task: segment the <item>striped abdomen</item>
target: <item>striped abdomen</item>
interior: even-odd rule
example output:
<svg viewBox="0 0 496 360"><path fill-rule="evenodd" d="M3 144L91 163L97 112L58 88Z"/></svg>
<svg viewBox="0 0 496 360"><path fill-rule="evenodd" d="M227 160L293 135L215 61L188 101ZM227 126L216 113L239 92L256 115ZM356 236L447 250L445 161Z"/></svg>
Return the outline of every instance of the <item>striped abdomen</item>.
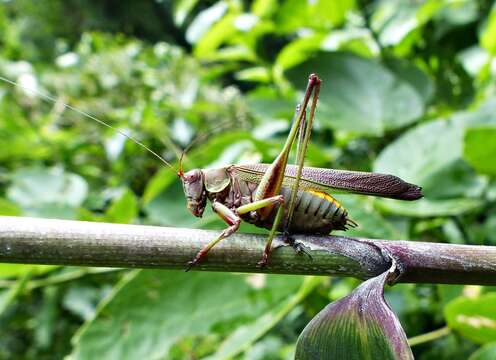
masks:
<svg viewBox="0 0 496 360"><path fill-rule="evenodd" d="M345 208L330 195L324 192L313 190L300 190L297 195L294 213L291 224L289 228L290 233L300 233L327 234L334 230L344 230L349 226L353 226L354 222L348 218L348 214ZM267 221L261 222L254 219L244 219L258 226L270 229L276 212L276 208ZM281 192L287 202L291 199L291 189L287 187L282 187ZM279 232L285 229L280 225ZM290 205L287 204L286 211Z"/></svg>

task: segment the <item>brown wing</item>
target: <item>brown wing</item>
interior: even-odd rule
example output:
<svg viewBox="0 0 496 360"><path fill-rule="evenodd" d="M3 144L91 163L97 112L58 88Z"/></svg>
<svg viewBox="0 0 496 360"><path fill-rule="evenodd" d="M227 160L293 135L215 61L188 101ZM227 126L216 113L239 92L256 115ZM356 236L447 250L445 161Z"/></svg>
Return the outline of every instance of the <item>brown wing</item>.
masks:
<svg viewBox="0 0 496 360"><path fill-rule="evenodd" d="M404 200L415 200L422 197L421 187L404 181L393 175L375 173L308 167L303 168L299 189L312 189L325 191L355 193ZM235 172L242 180L253 182L259 182L269 165L267 164L255 164L251 165L234 165ZM283 183L284 186L290 186L294 183L297 166L292 165L287 165L285 172L285 177Z"/></svg>

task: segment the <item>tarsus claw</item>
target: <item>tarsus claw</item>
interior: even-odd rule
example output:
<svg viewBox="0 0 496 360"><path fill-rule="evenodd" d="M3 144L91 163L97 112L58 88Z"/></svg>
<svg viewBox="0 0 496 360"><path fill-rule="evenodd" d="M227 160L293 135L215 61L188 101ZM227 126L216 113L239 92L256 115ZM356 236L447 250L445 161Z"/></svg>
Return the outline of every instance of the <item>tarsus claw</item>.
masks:
<svg viewBox="0 0 496 360"><path fill-rule="evenodd" d="M293 237L290 235L288 231L284 231L283 235L284 237L284 241L290 245L295 251L295 252L299 254L303 253L308 256L312 261L313 259L310 253L308 252L303 244L295 241Z"/></svg>
<svg viewBox="0 0 496 360"><path fill-rule="evenodd" d="M264 268L267 264L268 262L268 258L265 253L262 258L257 264L260 268Z"/></svg>
<svg viewBox="0 0 496 360"><path fill-rule="evenodd" d="M293 249L299 254L303 253L309 257L311 261L313 259L310 253L308 252L303 244L296 242L295 241L292 245Z"/></svg>
<svg viewBox="0 0 496 360"><path fill-rule="evenodd" d="M187 264L187 268L186 266L185 272L189 272L197 263L197 260L196 259L192 261L189 261Z"/></svg>

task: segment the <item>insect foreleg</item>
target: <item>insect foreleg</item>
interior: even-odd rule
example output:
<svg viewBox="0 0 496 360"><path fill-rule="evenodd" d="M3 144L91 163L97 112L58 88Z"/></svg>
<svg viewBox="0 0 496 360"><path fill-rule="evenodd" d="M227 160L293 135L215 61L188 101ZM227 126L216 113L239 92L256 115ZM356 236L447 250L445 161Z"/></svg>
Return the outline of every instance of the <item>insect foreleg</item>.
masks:
<svg viewBox="0 0 496 360"><path fill-rule="evenodd" d="M282 195L271 197L257 201L241 206L234 210L229 209L228 207L218 201L214 201L212 205L213 210L229 225L218 237L207 244L199 251L193 260L189 262L186 271L188 271L202 260L213 247L223 239L224 239L231 235L238 230L241 220L240 215L272 205L282 204L285 201ZM268 244L269 248L270 251L270 244Z"/></svg>
<svg viewBox="0 0 496 360"><path fill-rule="evenodd" d="M200 262L215 245L223 239L229 236L238 230L241 220L239 216L233 211L220 202L214 201L212 205L214 212L218 214L229 226L229 227L222 231L222 233L215 239L210 242L201 249L197 254L193 260L189 262L186 271L188 271L194 266Z"/></svg>

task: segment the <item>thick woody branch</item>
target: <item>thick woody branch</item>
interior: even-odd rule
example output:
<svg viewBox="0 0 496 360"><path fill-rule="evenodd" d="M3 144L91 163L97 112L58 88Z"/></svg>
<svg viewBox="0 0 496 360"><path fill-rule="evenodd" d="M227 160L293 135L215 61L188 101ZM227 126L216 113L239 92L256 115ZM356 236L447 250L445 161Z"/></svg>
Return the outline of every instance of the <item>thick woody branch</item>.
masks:
<svg viewBox="0 0 496 360"><path fill-rule="evenodd" d="M402 271L401 282L476 284L496 284L496 247L365 239L335 236L295 236L296 240L305 246L312 259L304 254L296 254L293 249L275 239L269 265L262 270L256 265L262 254L266 237L262 235L248 234L235 234L217 245L201 265L193 270L217 271L350 276L363 279L373 277L389 269L393 257ZM187 262L193 258L199 249L217 235L217 231L160 227L12 217L0 217L0 262L16 263L75 265L90 266L177 269L185 269Z"/></svg>

